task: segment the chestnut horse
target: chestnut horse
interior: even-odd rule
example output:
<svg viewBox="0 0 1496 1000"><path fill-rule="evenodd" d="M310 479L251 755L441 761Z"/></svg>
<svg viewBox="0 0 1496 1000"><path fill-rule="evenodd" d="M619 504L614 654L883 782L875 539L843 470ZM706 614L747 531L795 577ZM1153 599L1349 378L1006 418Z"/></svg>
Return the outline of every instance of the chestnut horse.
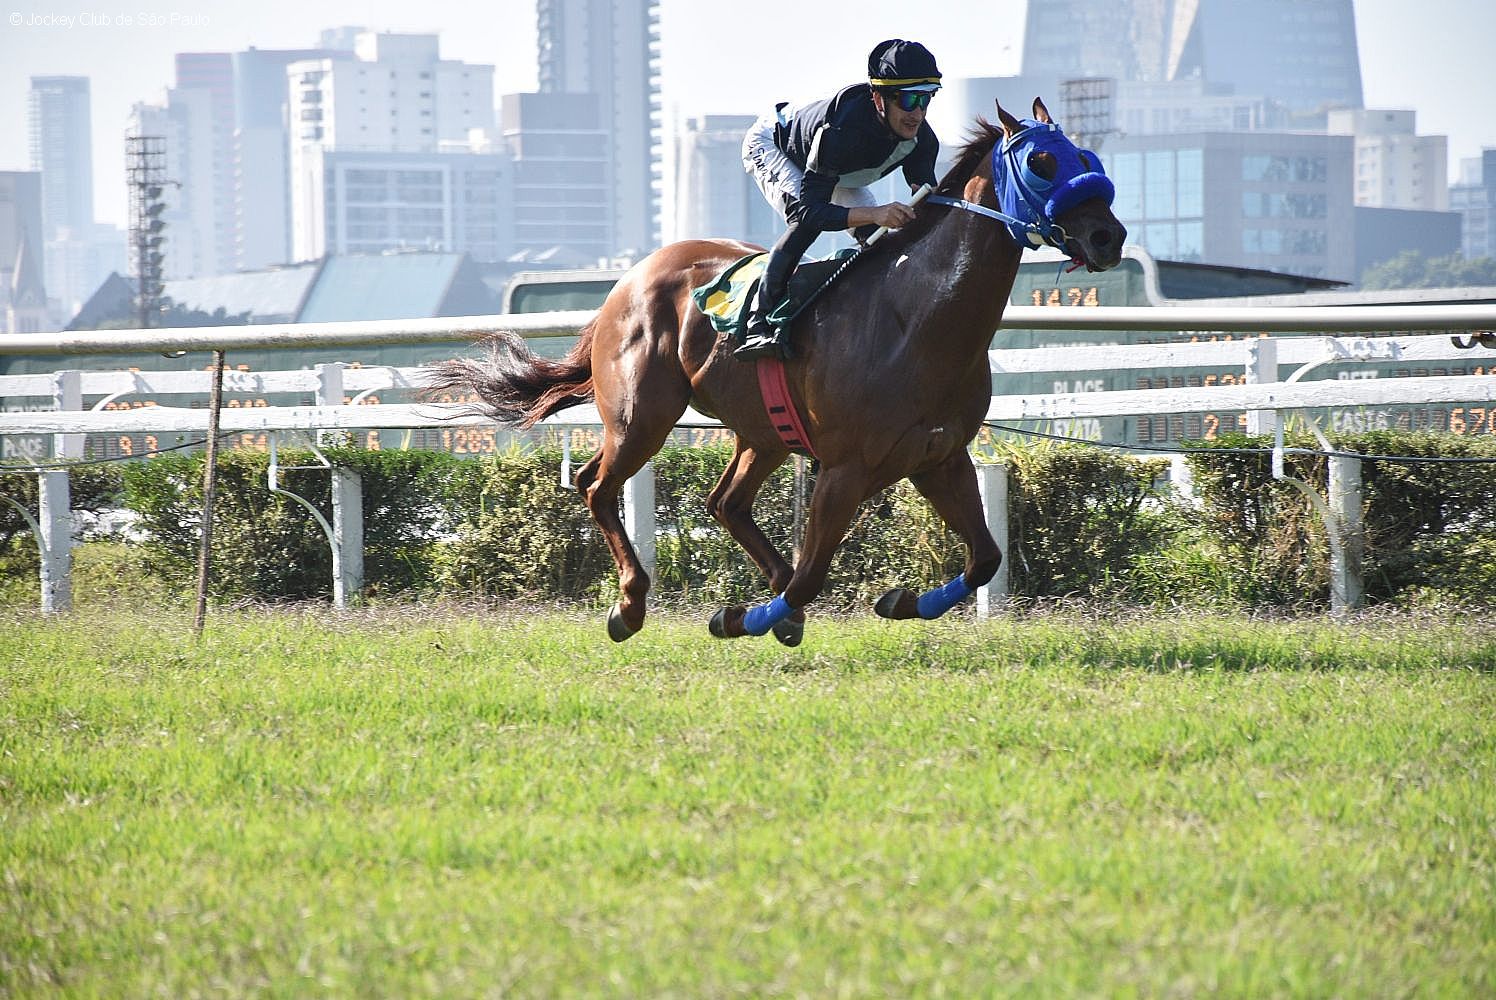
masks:
<svg viewBox="0 0 1496 1000"><path fill-rule="evenodd" d="M936 618L994 576L1003 555L987 528L968 446L982 425L990 400L989 345L1009 298L1024 246L1047 242L1095 272L1119 263L1126 231L1110 210L1112 190L1095 155L1070 144L1038 99L1032 120L1020 121L998 106L1000 128L978 119L975 133L913 223L864 251L854 268L794 320L786 381L820 463L797 564L791 566L752 519L752 505L763 483L791 454L767 417L754 364L732 358L733 345L692 302L691 292L758 247L726 239L677 242L649 255L621 279L563 360L536 357L513 333L496 333L487 361L455 360L436 365L433 389L477 394L481 411L508 425L528 427L562 409L595 400L604 427L601 447L577 475L577 485L617 564L621 597L608 614L608 635L621 642L643 627L649 580L619 518L621 487L661 448L688 404L722 422L737 437L734 455L706 502L710 511L760 568L776 596L764 604L723 608L710 620L711 633L722 638L769 632L789 646L801 641L805 608L823 589L829 565L860 504L901 479L908 478L969 549L963 574L923 595L896 588L877 601L875 612L892 619Z"/></svg>

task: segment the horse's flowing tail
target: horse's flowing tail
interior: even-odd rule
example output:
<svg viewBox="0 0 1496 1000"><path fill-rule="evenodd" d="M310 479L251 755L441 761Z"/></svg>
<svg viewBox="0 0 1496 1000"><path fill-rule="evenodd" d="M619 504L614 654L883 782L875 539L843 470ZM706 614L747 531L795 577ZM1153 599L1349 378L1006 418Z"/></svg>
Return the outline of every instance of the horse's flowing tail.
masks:
<svg viewBox="0 0 1496 1000"><path fill-rule="evenodd" d="M518 335L503 330L487 340L488 354L484 360L461 358L441 362L431 367L432 379L424 394L430 399L444 393L476 394L481 402L474 409L505 425L527 428L561 410L592 401L594 394L590 356L595 320L581 330L577 341L564 358L557 360L537 356Z"/></svg>

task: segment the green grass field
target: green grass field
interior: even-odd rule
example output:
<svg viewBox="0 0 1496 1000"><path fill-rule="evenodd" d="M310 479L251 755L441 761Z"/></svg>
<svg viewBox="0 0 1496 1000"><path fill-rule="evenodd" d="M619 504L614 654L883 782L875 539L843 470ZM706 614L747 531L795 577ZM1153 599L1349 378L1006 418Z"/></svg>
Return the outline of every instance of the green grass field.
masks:
<svg viewBox="0 0 1496 1000"><path fill-rule="evenodd" d="M1212 618L1104 620L1075 613L934 626L863 619L813 620L798 651L765 640L711 641L702 616L660 616L622 647L607 642L600 614L429 611L220 613L199 644L179 618L96 608L61 618L0 612L0 996L1160 996L1490 996L1496 993L1496 630L1483 620L1367 616L1345 624Z"/></svg>

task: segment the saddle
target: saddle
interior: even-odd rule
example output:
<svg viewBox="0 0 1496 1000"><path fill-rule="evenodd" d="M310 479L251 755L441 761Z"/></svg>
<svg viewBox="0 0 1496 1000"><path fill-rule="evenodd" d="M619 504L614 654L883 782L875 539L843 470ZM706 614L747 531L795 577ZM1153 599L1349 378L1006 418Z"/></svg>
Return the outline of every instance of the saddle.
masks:
<svg viewBox="0 0 1496 1000"><path fill-rule="evenodd" d="M698 307L708 316L716 332L730 334L740 344L744 339L751 303L769 257L767 251L744 256L728 266L710 282L693 290L692 297ZM858 251L849 248L829 258L801 263L792 274L785 300L775 306L768 316L770 324L780 329L790 322L836 279L857 255Z"/></svg>

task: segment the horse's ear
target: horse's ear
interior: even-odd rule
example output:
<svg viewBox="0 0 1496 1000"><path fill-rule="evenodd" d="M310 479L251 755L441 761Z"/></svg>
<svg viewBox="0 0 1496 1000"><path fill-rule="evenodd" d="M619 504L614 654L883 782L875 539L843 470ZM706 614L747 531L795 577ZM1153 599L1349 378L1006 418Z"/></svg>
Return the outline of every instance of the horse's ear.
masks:
<svg viewBox="0 0 1496 1000"><path fill-rule="evenodd" d="M1006 136L1010 138L1022 129L1021 122L1002 107L1000 101L995 101L996 108L1000 124Z"/></svg>
<svg viewBox="0 0 1496 1000"><path fill-rule="evenodd" d="M1036 97L1033 103L1033 111L1035 120L1042 124L1052 124L1052 118L1041 98Z"/></svg>

